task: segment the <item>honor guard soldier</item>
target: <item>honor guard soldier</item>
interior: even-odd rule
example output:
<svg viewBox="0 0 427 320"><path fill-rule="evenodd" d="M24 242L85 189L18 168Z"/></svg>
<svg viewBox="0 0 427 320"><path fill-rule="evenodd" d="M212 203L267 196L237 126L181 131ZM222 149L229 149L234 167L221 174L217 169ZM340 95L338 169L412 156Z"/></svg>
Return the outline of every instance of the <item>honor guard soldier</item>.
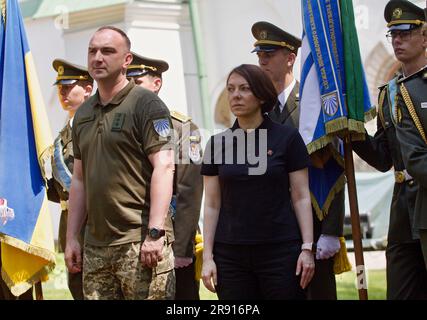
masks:
<svg viewBox="0 0 427 320"><path fill-rule="evenodd" d="M51 159L52 173L52 178L48 180L48 199L55 202L59 202L61 206L61 215L58 235L59 251L64 253L67 224L68 210L68 200L74 161L72 141L72 127L74 115L77 110L84 101L88 99L91 94L93 87L93 81L86 68L66 61L61 59L55 59L52 64L54 69L57 73L57 77L54 85L57 85L58 96L61 106L68 114L68 119L66 124L55 139L53 147L53 155ZM73 298L77 300L83 300L82 281L82 272L77 273L68 273L68 285ZM80 242L83 243L84 229L82 229Z"/></svg>
<svg viewBox="0 0 427 320"><path fill-rule="evenodd" d="M269 76L275 87L278 97L278 102L269 115L273 121L298 128L300 112L299 103L299 82L294 78L293 67L297 56L298 50L301 46L301 40L269 22L260 21L253 25L251 31L256 40L253 52L257 53L259 65ZM320 220L313 208L314 240L317 244L317 256L314 276L308 287L308 299L324 300L329 299L337 299L334 269L334 257L341 247L339 238L343 236L344 206L344 188L335 197L332 202L327 216ZM318 255L321 250L322 254Z"/></svg>
<svg viewBox="0 0 427 320"><path fill-rule="evenodd" d="M396 138L396 130L401 119L401 113L398 107L400 103L396 97L399 90L399 83L404 75L419 70L420 66L425 66L425 45L422 49L420 31L424 18L423 10L415 5L408 1L392 0L386 5L384 13L388 28L387 38L391 41L396 58L401 62L403 75L398 75L389 82L379 88L377 131L373 137L365 134L365 141L353 142L354 151L369 164L384 173L393 167L395 171L395 182L391 207L386 253L387 299L393 300L412 299L427 299L427 275L424 266L418 231L414 226L415 201L419 185L405 165L403 159L406 152L401 140ZM426 91L425 82L422 90Z"/></svg>
<svg viewBox="0 0 427 320"><path fill-rule="evenodd" d="M386 17L392 26L401 27L391 34L397 57L402 63L403 75L397 82L397 101L396 120L398 124L397 136L400 142L402 150L402 155L408 174L412 176L418 184L418 193L413 195L413 226L419 233L425 268L427 268L427 135L427 61L426 54L427 42L426 19L422 9L407 1L394 1L388 12L386 12ZM423 287L425 293L427 286L426 281L418 284L420 288ZM398 24L398 14L404 22Z"/></svg>
<svg viewBox="0 0 427 320"><path fill-rule="evenodd" d="M174 181L174 193L171 204L171 212L174 223L175 240L173 247L175 258L176 291L175 300L199 300L199 281L195 281L195 263L194 259L195 237L198 226L203 189L203 181L200 171L200 165L202 158L201 137L197 126L192 122L190 117L176 111L171 111L172 124L174 128L177 141L177 147L175 160L176 166ZM127 71L127 76L135 79L135 83L158 94L162 85L162 73L168 70L169 66L166 61L144 57L133 52L133 60Z"/></svg>

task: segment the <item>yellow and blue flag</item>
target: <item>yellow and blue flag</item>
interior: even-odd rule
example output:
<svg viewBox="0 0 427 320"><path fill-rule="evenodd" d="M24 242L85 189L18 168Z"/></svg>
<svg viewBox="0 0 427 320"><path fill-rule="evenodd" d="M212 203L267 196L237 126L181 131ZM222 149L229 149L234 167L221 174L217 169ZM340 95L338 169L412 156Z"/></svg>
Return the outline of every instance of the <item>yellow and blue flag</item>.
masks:
<svg viewBox="0 0 427 320"><path fill-rule="evenodd" d="M54 242L50 214L48 208L45 181L43 173L43 160L52 141L48 120L31 53L28 44L22 17L17 0L2 1L2 12L0 26L0 217L0 234L2 267L1 276L16 297L28 290L34 283L46 280L48 272L55 266Z"/></svg>

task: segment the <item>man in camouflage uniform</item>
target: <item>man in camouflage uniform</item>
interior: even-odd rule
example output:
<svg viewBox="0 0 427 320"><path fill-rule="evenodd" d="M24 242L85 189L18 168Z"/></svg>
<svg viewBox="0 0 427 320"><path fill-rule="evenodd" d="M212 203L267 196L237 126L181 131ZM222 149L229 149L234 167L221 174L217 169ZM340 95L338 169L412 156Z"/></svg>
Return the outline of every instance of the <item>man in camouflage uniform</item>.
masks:
<svg viewBox="0 0 427 320"><path fill-rule="evenodd" d="M203 181L200 171L200 164L202 157L201 138L197 127L190 118L176 111L171 111L172 122L177 140L177 151L175 155L176 168L174 178L174 189L171 207L174 225L175 240L173 247L175 258L176 292L175 300L199 300L199 281L195 281L194 244L195 236L198 226L203 189ZM133 60L127 71L127 76L134 78L136 84L157 94L162 87L162 73L168 70L169 66L166 61L149 58L133 53Z"/></svg>
<svg viewBox="0 0 427 320"><path fill-rule="evenodd" d="M156 95L135 85L133 79L127 81L126 70L132 59L130 40L122 30L109 25L98 29L90 39L88 51L88 71L97 83L98 89L96 94L88 99L79 109L75 116L72 130L74 158L74 168L70 192L65 257L68 270L73 273L83 271L84 299L173 299L175 288L172 245L173 239L172 222L168 213L172 195L174 164L174 141L169 110ZM83 255L83 267L81 257L82 249L78 240L78 235L86 220L86 228Z"/></svg>
<svg viewBox="0 0 427 320"><path fill-rule="evenodd" d="M253 51L258 55L259 66L268 74L276 89L278 96L278 101L275 107L269 114L270 118L277 123L289 125L298 128L300 115L299 96L299 82L294 78L293 68L299 48L301 44L301 40L276 26L268 22L260 21L253 25L251 31L256 40ZM344 188L335 195L331 203L327 216L321 221L313 208L313 217L314 239L317 244L317 249L315 263L315 273L308 287L307 294L308 299L315 300L336 300L337 296L334 269L334 257L341 247L339 237L343 236L344 208ZM321 150L315 154L328 153ZM311 155L313 163L315 155Z"/></svg>
<svg viewBox="0 0 427 320"><path fill-rule="evenodd" d="M68 119L66 124L57 137L54 142L53 149L53 155L51 160L52 170L52 178L48 180L48 199L55 202L59 202L61 206L61 213L58 236L59 244L59 252L64 252L68 212L68 195L70 187L74 160L72 142L72 126L74 115L77 110L83 102L87 100L91 94L93 87L93 80L90 76L86 68L66 61L61 59L55 59L52 65L57 74L56 82L53 84L57 86L59 100L62 107L68 114ZM83 300L82 278L82 272L76 273L67 273L68 281L68 286L74 299L79 300ZM80 243L83 243L84 228L82 228Z"/></svg>
<svg viewBox="0 0 427 320"><path fill-rule="evenodd" d="M409 174L416 180L419 185L418 191L416 195L413 221L415 229L419 232L420 240L424 261L424 266L427 270L427 135L427 61L426 57L427 39L427 32L426 17L421 18L421 9L417 8L417 16L410 20L418 20L417 28L410 29L410 34L406 36L406 42L403 38L404 34L399 34L402 44L398 45L400 50L399 54L407 61L403 61L403 77L397 81L398 90L397 103L397 136L401 144L403 161L405 164ZM423 21L423 26L419 26ZM426 287L426 283L422 284ZM396 36L394 41L397 41Z"/></svg>
<svg viewBox="0 0 427 320"><path fill-rule="evenodd" d="M373 138L367 134L365 141L353 142L354 151L364 160L379 171L386 172L393 166L395 173L395 182L391 207L387 246L386 251L387 299L427 299L427 273L424 267L418 229L413 228L415 200L419 186L408 171L402 159L405 153L403 146L396 137L396 125L400 118L396 111L397 104L396 95L401 75L393 79L387 84L380 88L378 110L377 132ZM402 71L405 73L412 54L423 57L422 67L425 65L424 50L417 42L422 38L419 34L423 18L423 10L408 1L394 0L388 3L385 9L384 15L389 27L387 37L391 40L396 57L402 64Z"/></svg>

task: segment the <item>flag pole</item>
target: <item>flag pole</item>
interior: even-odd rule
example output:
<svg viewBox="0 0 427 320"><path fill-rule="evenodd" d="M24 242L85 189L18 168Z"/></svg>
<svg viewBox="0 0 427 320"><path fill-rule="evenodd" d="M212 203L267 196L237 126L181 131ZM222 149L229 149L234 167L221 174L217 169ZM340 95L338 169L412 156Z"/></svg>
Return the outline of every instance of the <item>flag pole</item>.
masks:
<svg viewBox="0 0 427 320"><path fill-rule="evenodd" d="M35 288L36 300L44 300L43 294L42 285L41 281L35 284Z"/></svg>
<svg viewBox="0 0 427 320"><path fill-rule="evenodd" d="M360 219L358 206L354 166L353 157L353 150L349 133L347 133L344 140L345 173L347 178L347 184L350 208L352 232L356 265L357 287L359 296L359 300L368 300L368 296L367 287L365 267L364 262L362 240L360 226Z"/></svg>

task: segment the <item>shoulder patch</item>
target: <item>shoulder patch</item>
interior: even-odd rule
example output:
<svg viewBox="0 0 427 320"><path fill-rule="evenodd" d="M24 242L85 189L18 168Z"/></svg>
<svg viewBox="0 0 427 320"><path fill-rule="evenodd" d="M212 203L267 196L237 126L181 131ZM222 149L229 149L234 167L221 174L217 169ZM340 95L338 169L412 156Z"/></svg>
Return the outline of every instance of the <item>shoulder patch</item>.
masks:
<svg viewBox="0 0 427 320"><path fill-rule="evenodd" d="M170 113L171 117L172 117L177 120L184 123L190 121L191 119L191 117L185 115L177 111L173 110Z"/></svg>
<svg viewBox="0 0 427 320"><path fill-rule="evenodd" d="M166 137L169 135L171 127L170 126L169 120L167 118L163 118L163 119L154 120L153 123L155 131L162 137Z"/></svg>

